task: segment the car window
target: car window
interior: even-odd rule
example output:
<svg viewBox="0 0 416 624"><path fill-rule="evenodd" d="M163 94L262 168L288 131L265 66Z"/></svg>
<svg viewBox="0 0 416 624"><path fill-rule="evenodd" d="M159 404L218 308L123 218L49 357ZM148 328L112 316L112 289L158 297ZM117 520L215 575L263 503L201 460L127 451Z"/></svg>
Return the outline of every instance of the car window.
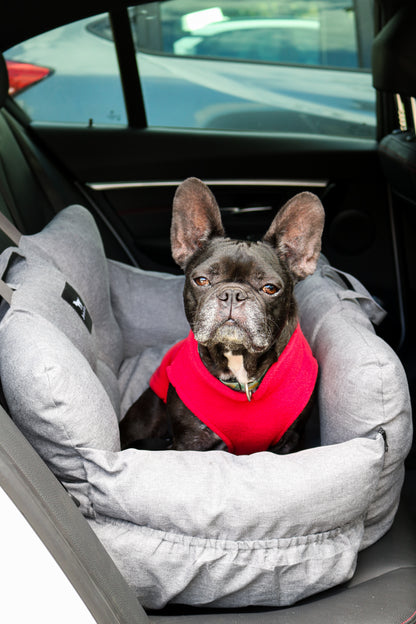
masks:
<svg viewBox="0 0 416 624"><path fill-rule="evenodd" d="M366 66L369 60L369 54L360 54L356 32L356 17L352 0L279 0L267 2L260 0L221 0L215 4L198 0L172 0L165 2L148 3L132 10L132 20L136 41L139 48L150 51L202 57L211 57L331 67L357 68ZM149 21L157 22L158 29L149 27ZM364 45L371 46L371 36Z"/></svg>
<svg viewBox="0 0 416 624"><path fill-rule="evenodd" d="M136 46L148 124L152 126L267 132L282 132L375 138L375 93L371 83L370 64L373 26L371 0L249 0L222 0L215 2L200 0L169 0L165 2L152 2L130 9L132 29Z"/></svg>
<svg viewBox="0 0 416 624"><path fill-rule="evenodd" d="M29 116L36 121L94 124L126 124L127 120L115 48L112 42L91 33L88 28L92 20L88 18L50 31L30 39L8 50L5 55L9 75L10 93ZM108 15L95 16L94 21L103 19L109 24Z"/></svg>
<svg viewBox="0 0 416 624"><path fill-rule="evenodd" d="M264 20L243 19L232 21L226 21L204 28L198 29L193 36L184 36L173 44L173 53L180 55L189 55L248 60L315 65L321 64L321 55L319 45L319 22L315 20Z"/></svg>
<svg viewBox="0 0 416 624"><path fill-rule="evenodd" d="M150 127L293 133L375 138L375 92L371 83L370 63L372 36L372 0L221 0L215 3L204 0L168 0L129 7L131 33L134 41L147 121ZM33 120L95 124L127 124L110 16L103 14L62 27L16 46L6 53L13 95Z"/></svg>

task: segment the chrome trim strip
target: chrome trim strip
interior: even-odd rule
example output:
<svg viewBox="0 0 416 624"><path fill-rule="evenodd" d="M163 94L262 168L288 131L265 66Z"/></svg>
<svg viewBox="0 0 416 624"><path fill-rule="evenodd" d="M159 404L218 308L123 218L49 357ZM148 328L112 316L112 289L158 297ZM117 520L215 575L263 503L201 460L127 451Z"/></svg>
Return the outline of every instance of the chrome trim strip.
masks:
<svg viewBox="0 0 416 624"><path fill-rule="evenodd" d="M263 179L255 180L223 180L209 179L203 181L210 186L252 186L275 187L303 187L324 188L328 185L328 180L302 180L296 179L290 180L286 179L278 180L280 179L272 180ZM87 183L87 186L93 190L98 191L119 190L137 188L149 188L176 187L184 180L172 181L149 181L102 183L97 182L91 183Z"/></svg>

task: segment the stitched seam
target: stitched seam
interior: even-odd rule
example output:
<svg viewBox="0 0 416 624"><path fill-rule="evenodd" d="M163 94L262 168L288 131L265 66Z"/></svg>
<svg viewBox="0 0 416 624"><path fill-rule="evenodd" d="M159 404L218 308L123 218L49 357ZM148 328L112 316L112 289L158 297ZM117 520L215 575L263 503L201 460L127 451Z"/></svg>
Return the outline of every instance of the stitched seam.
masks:
<svg viewBox="0 0 416 624"><path fill-rule="evenodd" d="M367 345L367 348L371 350L371 354L374 359L374 363L377 368L378 378L380 382L381 389L381 393L383 416L383 424L386 422L385 395L384 384L384 373L383 369L385 365L381 362L376 349L374 347L366 338L367 332L363 332L361 327L359 325L355 325L354 328L355 331L360 338L363 344ZM381 425L382 423L378 423ZM344 321L347 322L347 320Z"/></svg>
<svg viewBox="0 0 416 624"><path fill-rule="evenodd" d="M339 539L343 540L347 534L363 527L364 514L360 514L357 518L345 524L324 531L303 535L283 537L271 537L263 539L251 539L247 540L239 539L197 536L181 532L177 533L170 529L155 528L144 524L136 524L142 531L159 538L161 542L184 545L190 548L212 548L230 552L251 551L282 551L293 548L313 546L324 543L329 544ZM107 510L96 509L96 520L107 522L111 521ZM117 518L117 522L131 523L131 519Z"/></svg>

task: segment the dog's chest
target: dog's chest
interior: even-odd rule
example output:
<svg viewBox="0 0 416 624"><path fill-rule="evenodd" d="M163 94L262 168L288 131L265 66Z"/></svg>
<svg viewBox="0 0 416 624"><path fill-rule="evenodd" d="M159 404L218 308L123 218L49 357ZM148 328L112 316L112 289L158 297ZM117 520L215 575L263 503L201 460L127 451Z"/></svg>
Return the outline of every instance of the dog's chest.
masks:
<svg viewBox="0 0 416 624"><path fill-rule="evenodd" d="M198 346L192 334L182 343L179 349L176 345L173 359L168 354L150 383L152 388L162 399L163 391L160 386L172 384L180 398L190 411L225 442L229 451L236 454L246 454L266 450L278 442L286 430L293 424L307 404L314 389L317 373L317 364L311 353L310 349L298 327L279 361L268 370L261 383L249 402L245 393L238 392L226 386L208 372L198 355Z"/></svg>

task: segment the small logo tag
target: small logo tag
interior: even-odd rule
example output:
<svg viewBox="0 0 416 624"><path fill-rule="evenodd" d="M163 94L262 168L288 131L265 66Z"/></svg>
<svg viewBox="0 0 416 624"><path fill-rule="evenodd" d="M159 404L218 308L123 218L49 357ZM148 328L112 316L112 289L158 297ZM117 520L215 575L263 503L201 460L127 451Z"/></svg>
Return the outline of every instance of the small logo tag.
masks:
<svg viewBox="0 0 416 624"><path fill-rule="evenodd" d="M75 290L70 284L66 283L64 289L62 293L62 298L76 311L78 315L84 323L90 333L92 329L92 320L86 306L79 295Z"/></svg>

